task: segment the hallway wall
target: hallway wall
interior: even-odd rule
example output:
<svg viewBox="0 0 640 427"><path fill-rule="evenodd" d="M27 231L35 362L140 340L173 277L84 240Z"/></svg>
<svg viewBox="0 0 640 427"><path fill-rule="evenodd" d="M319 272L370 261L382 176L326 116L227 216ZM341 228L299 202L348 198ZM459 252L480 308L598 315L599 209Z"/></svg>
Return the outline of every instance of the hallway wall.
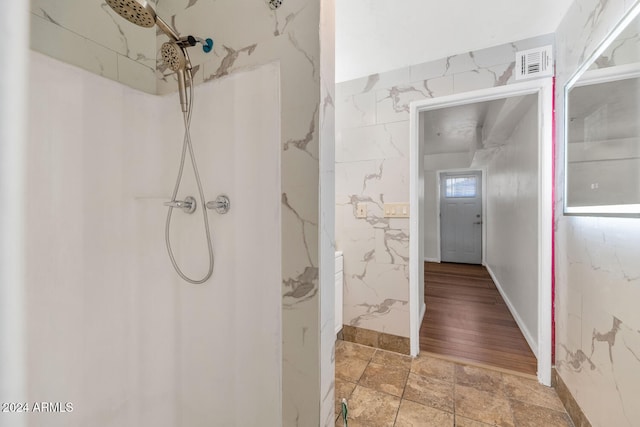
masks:
<svg viewBox="0 0 640 427"><path fill-rule="evenodd" d="M636 218L619 218L562 216L563 196L564 158L563 109L564 101L563 88L569 78L588 57L629 8L639 2L632 0L580 0L573 4L557 31L557 62L556 109L557 136L556 191L557 197L555 222L556 238L556 364L559 374L594 427L623 426L637 426L640 421L640 407L637 403L640 395L640 311L637 306L640 299L640 221Z"/></svg>
<svg viewBox="0 0 640 427"><path fill-rule="evenodd" d="M538 102L537 96L528 94L530 106L524 115L518 120L518 124L506 143L493 152L486 166L487 174L487 211L484 219L487 223L486 260L487 268L507 301L521 329L533 351L537 354L538 334L538 273L539 205L538 201L539 191L538 153L539 149Z"/></svg>
<svg viewBox="0 0 640 427"><path fill-rule="evenodd" d="M345 280L344 295L344 324L405 337L409 337L409 219L383 218L383 203L388 202L409 202L409 105L411 101L442 96L514 83L515 51L551 44L555 41L552 34L447 58L337 84L336 95L336 249L343 251ZM364 203L367 207L367 219L359 219L355 217L357 203Z"/></svg>

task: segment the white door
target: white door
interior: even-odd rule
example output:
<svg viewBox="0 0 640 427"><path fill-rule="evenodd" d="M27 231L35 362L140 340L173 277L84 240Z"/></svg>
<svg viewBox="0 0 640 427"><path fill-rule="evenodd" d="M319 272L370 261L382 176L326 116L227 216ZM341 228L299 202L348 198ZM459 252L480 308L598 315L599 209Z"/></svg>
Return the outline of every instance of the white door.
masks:
<svg viewBox="0 0 640 427"><path fill-rule="evenodd" d="M441 236L441 261L459 263L482 264L482 176L480 171L471 171L469 172L441 173L440 202Z"/></svg>

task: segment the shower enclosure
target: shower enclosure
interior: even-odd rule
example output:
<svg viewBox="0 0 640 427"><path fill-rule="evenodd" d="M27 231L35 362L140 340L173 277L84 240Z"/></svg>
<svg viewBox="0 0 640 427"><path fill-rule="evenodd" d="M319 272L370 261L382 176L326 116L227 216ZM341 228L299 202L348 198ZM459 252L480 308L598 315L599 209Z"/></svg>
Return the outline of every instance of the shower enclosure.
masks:
<svg viewBox="0 0 640 427"><path fill-rule="evenodd" d="M188 286L173 272L164 247L164 221L181 154L183 128L174 72L164 67L160 50L168 35L126 22L103 1L35 0L10 3L1 19L12 38L0 40L2 48L17 54L0 87L1 122L0 194L7 203L0 218L0 280L0 397L4 400L20 399L74 402L74 412L2 416L0 424L22 426L269 425L331 425L333 420L333 211L333 1L286 0L274 11L268 1L230 0L149 3L180 33L216 37L214 52L190 49L195 90L192 136L207 202L225 193L233 203L227 216L208 211L216 263L212 277L203 285ZM170 236L178 265L196 277L207 271L202 217L174 210ZM177 201L196 193L188 165ZM5 123L12 123L10 139L5 139Z"/></svg>
<svg viewBox="0 0 640 427"><path fill-rule="evenodd" d="M27 263L27 301L31 310L27 333L31 372L28 379L29 399L72 401L73 413L29 415L46 426L132 426L281 425L281 284L278 66L268 65L196 87L192 134L209 200L225 191L235 203L228 215L210 215L209 220L215 235L216 268L210 281L200 286L187 285L176 275L167 259L163 236L166 208L162 205L171 190L182 146L183 126L175 94L159 97L143 94L33 52L31 59L29 116L41 118L31 126L28 151ZM206 244L200 215L174 214L171 237L178 262L187 271L207 271ZM187 162L181 192L195 191L195 180Z"/></svg>

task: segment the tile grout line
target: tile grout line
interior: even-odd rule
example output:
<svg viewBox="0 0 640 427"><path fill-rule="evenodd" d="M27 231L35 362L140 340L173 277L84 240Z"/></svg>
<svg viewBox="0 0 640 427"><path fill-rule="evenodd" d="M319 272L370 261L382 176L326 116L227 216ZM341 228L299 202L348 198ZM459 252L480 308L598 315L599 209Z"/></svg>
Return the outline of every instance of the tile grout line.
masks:
<svg viewBox="0 0 640 427"><path fill-rule="evenodd" d="M512 404L512 400L510 395L507 390L506 383L505 385L504 373L500 373L500 376L504 395L507 401L509 408L510 413L513 421L514 427L516 424L515 413L514 413Z"/></svg>
<svg viewBox="0 0 640 427"><path fill-rule="evenodd" d="M406 388L408 383L409 375L411 371L411 364L407 373L404 383L403 391L402 392L400 398L398 409L396 413L396 416L394 420L394 426L396 425L398 416L399 414L400 408L404 399L405 391L406 393Z"/></svg>
<svg viewBox="0 0 640 427"><path fill-rule="evenodd" d="M509 408L512 418L514 426L516 425L515 413L514 413L512 404L512 400L507 395L507 400L509 407Z"/></svg>
<svg viewBox="0 0 640 427"><path fill-rule="evenodd" d="M456 364L454 361L453 366L453 397L453 418L454 424L453 422L454 427L458 424L456 420L457 416L456 412L456 394L457 374Z"/></svg>
<svg viewBox="0 0 640 427"><path fill-rule="evenodd" d="M377 350L375 350L371 355L367 361L367 364L358 379L357 384L359 386L363 376L364 376L364 374L367 370L371 363ZM362 387L364 387L363 385Z"/></svg>

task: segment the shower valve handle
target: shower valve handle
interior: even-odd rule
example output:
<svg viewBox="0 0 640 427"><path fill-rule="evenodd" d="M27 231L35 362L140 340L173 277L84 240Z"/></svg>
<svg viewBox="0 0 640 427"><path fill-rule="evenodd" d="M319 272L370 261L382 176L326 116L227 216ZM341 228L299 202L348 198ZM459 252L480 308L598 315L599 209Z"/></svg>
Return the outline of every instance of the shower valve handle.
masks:
<svg viewBox="0 0 640 427"><path fill-rule="evenodd" d="M195 199L191 196L187 196L184 201L176 200L169 201L164 203L164 205L169 207L182 209L185 213L189 213L189 214L193 213L196 209L197 204Z"/></svg>
<svg viewBox="0 0 640 427"><path fill-rule="evenodd" d="M230 207L230 202L229 198L225 195L219 195L214 201L210 201L206 203L206 208L216 210L217 213L221 214L225 214L229 211Z"/></svg>

